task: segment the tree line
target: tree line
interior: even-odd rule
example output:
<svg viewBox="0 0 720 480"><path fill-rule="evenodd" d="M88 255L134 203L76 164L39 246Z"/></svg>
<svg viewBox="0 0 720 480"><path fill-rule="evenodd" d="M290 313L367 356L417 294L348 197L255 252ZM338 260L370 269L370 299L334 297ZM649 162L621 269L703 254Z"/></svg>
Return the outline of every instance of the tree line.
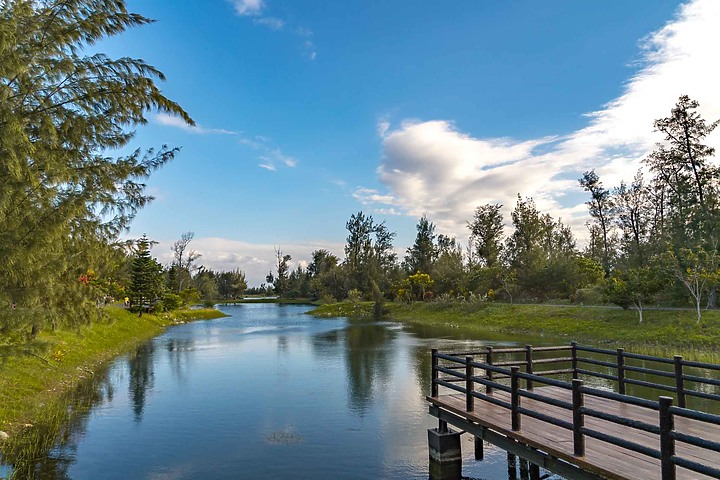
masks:
<svg viewBox="0 0 720 480"><path fill-rule="evenodd" d="M102 317L103 298L128 299L133 309L168 308L197 300L236 298L247 287L242 271L216 272L198 265L199 254L188 248L193 234L185 234L173 247L173 263L165 268L149 255L152 242L146 238L131 242L119 240L138 210L153 199L145 191L146 178L176 156L179 149L163 145L145 150L129 150L137 126L145 124L148 111L162 111L194 124L180 105L163 95L157 84L165 79L160 71L140 59L110 57L94 52L97 42L153 20L128 11L123 0L11 0L0 2L0 330L4 342L18 332L36 333L41 328L73 327ZM478 206L468 223L469 241L464 247L453 237L436 233L434 223L424 216L418 221L416 240L401 260L394 250L395 232L362 211L349 217L343 260L326 250L314 250L309 267L290 268L292 258L277 248L275 269L267 279L277 295L328 301L368 298L381 308L384 299L413 300L476 298L511 302L560 299L581 302L609 301L641 311L647 304L693 305L700 319L702 307L715 307L720 265L718 261L719 209L718 167L713 163L715 151L704 142L719 122L708 123L698 114L698 102L682 95L668 117L655 120L659 144L633 180L607 189L595 171L588 171L578 180L589 196L589 244L580 250L568 225L539 210L532 198L518 197L507 228L499 203Z"/></svg>
<svg viewBox="0 0 720 480"><path fill-rule="evenodd" d="M607 189L594 169L584 173L578 183L590 195L587 203L590 219L587 223L589 242L580 250L569 226L538 209L533 199L519 196L510 217L511 229L507 232L501 204L493 203L478 206L468 223L469 241L463 248L456 239L437 233L434 223L424 216L418 221L416 239L403 260L397 258L393 248L395 233L362 211L352 215L346 224L347 236L343 260L325 250L315 250L308 268L288 269L289 256L277 251L277 270L268 276L279 296L306 297L324 301L362 298L379 302L384 299L421 300L440 297L532 302L555 300L596 303L611 302L626 308L633 306L638 309L640 322L646 305L694 306L700 321L702 307L715 308L720 271L718 251L720 236L720 172L713 162L715 150L704 143L719 121L708 123L698 113L699 104L683 94L671 111L670 116L656 120L653 126L662 138L631 181Z"/></svg>

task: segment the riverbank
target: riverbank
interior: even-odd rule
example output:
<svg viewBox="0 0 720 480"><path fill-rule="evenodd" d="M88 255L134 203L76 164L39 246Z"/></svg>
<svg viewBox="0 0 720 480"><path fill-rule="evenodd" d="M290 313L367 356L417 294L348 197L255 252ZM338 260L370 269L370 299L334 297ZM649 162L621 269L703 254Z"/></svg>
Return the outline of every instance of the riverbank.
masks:
<svg viewBox="0 0 720 480"><path fill-rule="evenodd" d="M418 302L409 304L390 302L384 306L389 319L409 323L450 327L481 332L488 331L548 337L609 346L620 346L658 352L672 352L705 357L716 354L720 344L720 311L705 311L701 322L697 324L694 310L645 310L643 323L639 324L637 311L603 307L534 305L516 305L482 302ZM373 302L343 303L319 306L310 313L318 317L345 316L372 316Z"/></svg>
<svg viewBox="0 0 720 480"><path fill-rule="evenodd" d="M118 307L107 307L107 319L78 329L41 332L32 342L13 349L13 353L0 358L0 430L13 434L34 424L42 412L85 379L91 376L95 369L137 345L160 334L168 326L194 320L218 318L226 315L215 309L186 309L154 315L145 313L141 318Z"/></svg>

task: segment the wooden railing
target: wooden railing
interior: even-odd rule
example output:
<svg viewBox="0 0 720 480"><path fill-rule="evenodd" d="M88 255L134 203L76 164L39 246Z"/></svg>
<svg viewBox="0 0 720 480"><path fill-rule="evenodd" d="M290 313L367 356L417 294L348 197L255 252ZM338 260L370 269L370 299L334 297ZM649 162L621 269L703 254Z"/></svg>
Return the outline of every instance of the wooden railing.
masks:
<svg viewBox="0 0 720 480"><path fill-rule="evenodd" d="M475 410L475 400L481 400L510 410L512 431L520 431L523 416L528 416L568 430L572 432L574 454L582 457L585 453L585 437L591 437L660 460L663 480L674 480L677 465L699 473L720 478L720 470L677 455L675 445L680 442L701 448L711 455L720 454L720 442L675 430L675 418L680 417L720 427L720 416L686 408L686 397L697 397L717 403L713 411L720 411L720 394L697 390L698 386L706 385L712 388L720 386L720 380L687 373L686 367L720 372L720 365L686 361L679 356L670 359L626 352L622 349L608 350L578 345L574 342L568 346L505 348L486 347L478 351L445 353L432 350L432 378L431 397L438 397L440 387L464 394L467 413ZM612 414L585 406L587 397L607 399L659 412L657 424ZM660 436L656 448L585 426L586 416ZM673 397L661 396L656 400L629 395L625 392L629 384L671 392L676 395L678 406L673 406ZM532 399L565 410L571 413L563 418L523 407L522 398ZM568 391L571 402L543 395L542 389L533 389L537 385L553 386ZM585 380L595 377L614 383L614 391L585 385ZM567 352L566 356L546 358L546 352ZM571 381L549 378L557 375L573 376ZM495 390L509 393L509 402L506 395L494 395ZM651 381L654 377L665 380L665 384ZM645 366L631 365L636 361L643 361ZM661 369L655 364L667 366L671 371ZM543 370L537 367L547 365L555 367ZM601 359L582 355L590 352ZM696 388L688 388L688 382L695 384ZM632 378L641 374L644 379Z"/></svg>

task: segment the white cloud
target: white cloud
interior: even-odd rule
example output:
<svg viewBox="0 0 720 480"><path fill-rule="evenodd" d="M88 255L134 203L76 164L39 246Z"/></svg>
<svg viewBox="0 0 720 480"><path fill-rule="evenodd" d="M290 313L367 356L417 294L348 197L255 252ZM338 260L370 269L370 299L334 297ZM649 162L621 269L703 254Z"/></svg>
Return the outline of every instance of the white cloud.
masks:
<svg viewBox="0 0 720 480"><path fill-rule="evenodd" d="M196 134L213 134L236 135L239 133L237 132L225 129L207 128L197 125L193 126L189 125L182 119L178 117L164 113L158 113L154 115L154 120L157 124L181 129Z"/></svg>
<svg viewBox="0 0 720 480"><path fill-rule="evenodd" d="M359 186L353 194L354 198L364 205L369 205L374 203L389 204L394 204L394 198L390 195L384 195L380 194L377 190L360 187Z"/></svg>
<svg viewBox="0 0 720 480"><path fill-rule="evenodd" d="M198 263L210 269L217 270L231 270L237 268L245 272L249 286L258 286L263 283L268 272L275 270L275 249L278 244L258 244L223 238L213 237L195 237L189 247L203 254ZM294 269L299 264L306 268L311 260L311 252L318 249L325 249L342 258L344 245L339 243L317 242L280 244L280 248L284 254L289 254L293 257L290 266ZM163 240L153 247L152 253L162 264L169 265L172 260L172 253L170 247L175 240Z"/></svg>
<svg viewBox="0 0 720 480"><path fill-rule="evenodd" d="M303 43L303 48L304 46L305 53L310 60L315 60L317 57L317 50L315 45L313 41L311 40L305 40Z"/></svg>
<svg viewBox="0 0 720 480"><path fill-rule="evenodd" d="M287 30L290 35L297 37L302 40L302 49L303 55L314 61L317 57L317 49L311 38L314 35L312 30L303 26L292 27L285 19L272 16L263 16L263 13L267 10L267 6L264 0L231 0L238 15L248 17L253 17L253 24L265 27L276 32Z"/></svg>
<svg viewBox="0 0 720 480"><path fill-rule="evenodd" d="M272 153L275 158L282 162L288 167L293 168L297 166L298 160L290 156L283 154L279 149L275 149Z"/></svg>
<svg viewBox="0 0 720 480"><path fill-rule="evenodd" d="M584 194L577 181L583 171L595 168L607 188L632 178L640 163L662 138L652 127L654 119L667 116L680 95L686 94L700 102L700 114L710 122L720 117L720 98L717 94L720 72L716 57L716 45L720 44L720 2L712 0L697 0L681 7L675 20L643 40L643 64L625 86L623 94L597 111L587 114L588 125L568 135L520 141L504 138L482 138L460 131L452 122L441 120L405 122L393 130L384 118L378 123L378 132L382 138L383 154L378 171L379 178L389 191L388 195L362 188L355 195L361 202L390 207L416 218L425 213L443 231L465 238L467 222L478 205L490 202L502 202L507 220L519 194L534 197L539 208L571 225L579 237L585 236L584 224L587 217ZM707 139L709 144L720 148L720 134L716 133Z"/></svg>
<svg viewBox="0 0 720 480"><path fill-rule="evenodd" d="M281 19L273 17L263 17L261 18L253 19L253 23L257 25L261 25L266 27L273 31L279 31L283 29L285 25L285 21Z"/></svg>
<svg viewBox="0 0 720 480"><path fill-rule="evenodd" d="M262 11L265 5L263 0L233 0L233 4L235 8L237 14L243 16L255 16L259 15Z"/></svg>
<svg viewBox="0 0 720 480"><path fill-rule="evenodd" d="M269 171L276 171L277 169L275 166L270 163L262 163L257 165L260 167Z"/></svg>

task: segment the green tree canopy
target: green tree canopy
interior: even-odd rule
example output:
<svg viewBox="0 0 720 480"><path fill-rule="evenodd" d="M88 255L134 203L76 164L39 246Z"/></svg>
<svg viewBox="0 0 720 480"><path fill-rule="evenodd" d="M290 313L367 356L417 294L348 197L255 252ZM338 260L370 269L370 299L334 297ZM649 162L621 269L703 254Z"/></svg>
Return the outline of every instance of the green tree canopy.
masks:
<svg viewBox="0 0 720 480"><path fill-rule="evenodd" d="M154 170L173 158L177 150L163 147L158 150L136 151L124 156L114 156L113 151L128 146L134 135L133 127L146 123L147 110L157 110L176 115L192 125L192 121L178 104L166 98L155 83L164 78L161 72L141 60L128 58L113 59L101 53L88 54L89 48L102 39L151 22L148 18L128 12L123 0L9 0L0 3L0 262L0 322L3 326L27 324L24 318L32 317L34 322L45 323L49 320L84 321L91 317L92 298L76 286L78 275L90 268L100 271L113 253L112 243L141 207L152 199L144 191L143 180Z"/></svg>
<svg viewBox="0 0 720 480"><path fill-rule="evenodd" d="M130 298L130 306L132 311L141 312L150 308L162 297L164 290L162 272L163 268L150 254L151 243L145 235L137 241L137 251L133 260L131 273Z"/></svg>
<svg viewBox="0 0 720 480"><path fill-rule="evenodd" d="M433 264L437 256L437 249L435 243L435 225L428 220L426 216L422 216L418 222L417 227L417 234L415 242L408 250L405 259L405 267L408 273L412 274L420 272L428 274L432 273Z"/></svg>

